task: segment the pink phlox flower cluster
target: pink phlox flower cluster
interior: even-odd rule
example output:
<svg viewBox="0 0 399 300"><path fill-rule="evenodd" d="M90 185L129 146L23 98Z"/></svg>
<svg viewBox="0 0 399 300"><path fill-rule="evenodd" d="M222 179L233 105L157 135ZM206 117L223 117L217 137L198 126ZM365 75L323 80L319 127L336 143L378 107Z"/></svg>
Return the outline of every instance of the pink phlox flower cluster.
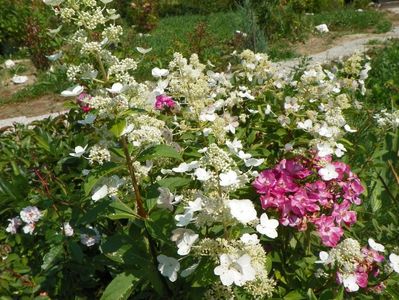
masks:
<svg viewBox="0 0 399 300"><path fill-rule="evenodd" d="M172 109L176 107L176 103L171 97L164 95L159 95L157 96L156 97L155 105L155 109L160 110L164 110L165 108L170 109Z"/></svg>
<svg viewBox="0 0 399 300"><path fill-rule="evenodd" d="M253 183L253 186L260 195L261 204L263 209L276 209L280 215L280 223L284 226L294 227L302 231L306 230L309 222L314 224L325 246L335 247L343 234L342 225L350 226L356 222L356 213L350 210L352 204L360 205L361 201L359 197L364 190L358 177L350 170L349 166L341 162L333 162L330 157L320 158L316 156L311 159L299 157L292 159L283 159L272 169L263 170ZM332 171L330 177L320 175L320 170L327 165Z"/></svg>
<svg viewBox="0 0 399 300"><path fill-rule="evenodd" d="M80 94L79 94L76 99L77 102L84 113L88 113L91 109L92 111L92 106L91 108L88 102L92 97L92 96L84 92Z"/></svg>

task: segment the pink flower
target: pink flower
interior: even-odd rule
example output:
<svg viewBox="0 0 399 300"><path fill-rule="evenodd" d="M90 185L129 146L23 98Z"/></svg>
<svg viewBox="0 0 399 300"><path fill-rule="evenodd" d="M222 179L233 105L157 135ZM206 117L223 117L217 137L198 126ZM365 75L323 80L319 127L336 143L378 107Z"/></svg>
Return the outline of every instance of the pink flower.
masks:
<svg viewBox="0 0 399 300"><path fill-rule="evenodd" d="M385 257L378 252L372 249L369 249L365 247L361 249L361 250L364 255L366 260L371 264L374 262L381 262L385 260Z"/></svg>
<svg viewBox="0 0 399 300"><path fill-rule="evenodd" d="M368 273L366 272L357 272L355 273L356 277L356 282L359 286L360 287L364 288L367 287L368 283Z"/></svg>
<svg viewBox="0 0 399 300"><path fill-rule="evenodd" d="M272 170L268 169L261 172L260 174L255 180L252 185L256 190L258 194L265 194L276 184L277 180L275 174L276 173Z"/></svg>
<svg viewBox="0 0 399 300"><path fill-rule="evenodd" d="M84 113L88 113L88 112L93 109L89 106L88 102L92 97L92 96L84 92L78 95L76 99L76 100L80 107Z"/></svg>
<svg viewBox="0 0 399 300"><path fill-rule="evenodd" d="M284 226L294 227L298 230L302 231L307 229L308 223L314 223L324 245L334 248L343 234L342 225L350 226L356 222L356 212L351 209L352 204L360 204L360 195L364 190L358 177L352 173L348 165L341 162L333 162L331 156L321 158L316 156L311 159L300 157L292 159L283 159L273 168L262 171L252 184L256 191L260 196L261 205L263 209L276 209L280 215L280 223ZM326 180L319 171L328 164L334 172L333 177Z"/></svg>
<svg viewBox="0 0 399 300"><path fill-rule="evenodd" d="M339 241L343 234L343 230L342 228L337 226L334 222L334 218L335 217L322 215L319 219L315 220L314 223L321 238L324 245L330 247L335 247Z"/></svg>
<svg viewBox="0 0 399 300"><path fill-rule="evenodd" d="M91 110L93 109L87 104L82 106L81 107L82 111L85 113L87 113Z"/></svg>
<svg viewBox="0 0 399 300"><path fill-rule="evenodd" d="M349 201L345 200L340 204L335 203L334 205L334 209L332 213L332 215L335 219L336 223L340 226L342 222L346 224L344 225L350 226L352 225L356 222L357 218L356 213L357 212L348 210L350 208L351 204Z"/></svg>
<svg viewBox="0 0 399 300"><path fill-rule="evenodd" d="M158 95L157 97L156 95L155 109L160 110L162 110L166 108L172 109L176 106L176 102L170 97L165 95Z"/></svg>
<svg viewBox="0 0 399 300"><path fill-rule="evenodd" d="M317 200L322 206L329 207L332 205L332 199L333 197L331 193L327 190L327 186L325 182L320 180L313 183L306 183L306 188L308 193L309 199Z"/></svg>
<svg viewBox="0 0 399 300"><path fill-rule="evenodd" d="M303 179L307 177L312 174L312 172L304 167L299 161L295 160L286 160L284 159L279 163L278 168L279 170L286 173L290 176L294 178L301 179Z"/></svg>

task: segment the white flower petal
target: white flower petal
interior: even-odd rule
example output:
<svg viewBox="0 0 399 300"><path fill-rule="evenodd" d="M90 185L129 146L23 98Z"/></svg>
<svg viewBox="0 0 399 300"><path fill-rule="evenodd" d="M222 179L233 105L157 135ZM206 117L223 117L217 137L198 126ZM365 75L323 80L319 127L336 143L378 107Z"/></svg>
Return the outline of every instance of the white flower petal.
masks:
<svg viewBox="0 0 399 300"><path fill-rule="evenodd" d="M98 189L96 191L92 196L92 200L95 201L97 201L107 196L108 194L108 189L107 185L103 185Z"/></svg>
<svg viewBox="0 0 399 300"><path fill-rule="evenodd" d="M60 93L64 97L74 97L79 95L83 92L84 88L83 86L77 85L75 86L67 89Z"/></svg>

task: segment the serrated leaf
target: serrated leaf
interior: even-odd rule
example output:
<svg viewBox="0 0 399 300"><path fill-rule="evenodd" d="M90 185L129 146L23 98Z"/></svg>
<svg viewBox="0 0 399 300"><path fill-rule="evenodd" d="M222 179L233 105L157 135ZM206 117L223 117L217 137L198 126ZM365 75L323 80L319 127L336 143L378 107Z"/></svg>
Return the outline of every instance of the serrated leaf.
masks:
<svg viewBox="0 0 399 300"><path fill-rule="evenodd" d="M124 300L128 298L133 290L135 285L139 282L139 279L134 275L130 273L121 273L116 276L110 283L105 290L103 294L100 299L103 300Z"/></svg>
<svg viewBox="0 0 399 300"><path fill-rule="evenodd" d="M183 161L182 157L181 156L177 151L176 149L170 146L161 144L162 145L157 145L146 149L139 154L137 158L138 161L142 161L151 160L157 158L174 158Z"/></svg>

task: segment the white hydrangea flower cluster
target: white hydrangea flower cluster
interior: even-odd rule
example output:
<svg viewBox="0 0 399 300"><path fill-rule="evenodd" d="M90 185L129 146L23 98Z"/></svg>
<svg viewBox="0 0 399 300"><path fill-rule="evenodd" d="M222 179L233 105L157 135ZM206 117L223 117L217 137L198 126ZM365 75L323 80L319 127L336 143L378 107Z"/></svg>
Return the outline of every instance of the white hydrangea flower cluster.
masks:
<svg viewBox="0 0 399 300"><path fill-rule="evenodd" d="M102 33L102 35L103 39L107 39L109 43L118 43L120 40L121 35L122 37L123 32L123 28L119 25L114 26L116 25L110 24L107 28L106 27Z"/></svg>
<svg viewBox="0 0 399 300"><path fill-rule="evenodd" d="M95 145L90 149L89 153L88 158L90 164L92 165L96 163L103 166L104 162L110 161L111 157L110 153L108 149L100 145Z"/></svg>
<svg viewBox="0 0 399 300"><path fill-rule="evenodd" d="M265 266L266 254L263 249L256 234L251 235L245 234L238 240L221 238L211 239L198 230L205 227L209 228L218 224L222 225L227 236L230 229L237 226L248 226L271 238L278 237L275 229L278 225L278 220L269 220L265 213L258 219L256 210L252 201L247 199L231 199L230 194L245 185L251 175L241 172L232 156L251 158L241 150L241 142L236 140L229 143L230 153L225 151L215 144L210 144L207 148L200 150L203 155L199 160L181 164L171 170L165 170L166 173L174 173L191 175L195 179L201 183L201 189L186 191L183 196L175 196L168 190L162 188L157 202L158 206L173 211L173 206L180 203L184 203L184 211L177 209L175 217L177 227L172 233L171 240L175 242L178 249L177 254L182 256L191 255L198 258L207 256L216 262L214 273L219 276L223 285L228 286L233 285L245 288L246 291L257 297L271 296L275 283L269 278ZM173 280L177 275L177 268L173 274ZM216 293L211 287L210 294ZM170 276L168 272L163 276Z"/></svg>
<svg viewBox="0 0 399 300"><path fill-rule="evenodd" d="M374 119L375 119L379 127L387 129L395 129L399 128L399 110L394 110L393 112L389 112L385 109L379 112L379 113L374 115Z"/></svg>
<svg viewBox="0 0 399 300"><path fill-rule="evenodd" d="M300 129L310 134L313 138L310 143L318 152L320 156L324 156L334 154L340 158L346 150L343 144L339 143L339 139L347 133L356 132L348 125L344 115L345 110L352 107L359 108L359 105L352 99L350 95L353 91L347 90L348 80L353 82L349 85L356 91L360 86L356 78L345 78L347 82L341 80L337 75L327 70L323 69L320 65L316 65L309 68L304 71L299 81L294 83L295 96L285 96L284 101L284 115L279 115L278 120L282 126L287 127ZM357 55L350 65L350 76L354 76L355 72L359 78L359 72L363 72L362 78L365 78L370 67L369 65L363 70L361 70L363 58Z"/></svg>
<svg viewBox="0 0 399 300"><path fill-rule="evenodd" d="M213 102L209 95L210 95L210 90L207 77L204 72L206 66L200 63L196 54L191 55L189 62L179 53L175 53L174 58L169 64L169 75L166 77L169 82L169 89L170 95L176 98L184 97L186 103L191 111L197 115L198 115L203 108Z"/></svg>
<svg viewBox="0 0 399 300"><path fill-rule="evenodd" d="M227 240L222 238L212 239L205 238L199 242L199 245L194 248L194 255L203 256L209 256L218 263L214 270L215 275L220 277L222 285L226 287L238 286L243 288L256 299L261 299L272 295L276 282L272 279L268 277L268 273L265 267L268 258L256 235L244 234L240 240ZM209 292L211 295L220 284L218 281L210 290Z"/></svg>
<svg viewBox="0 0 399 300"><path fill-rule="evenodd" d="M266 54L260 53L255 53L250 50L245 50L238 55L241 60L241 64L238 66L242 69L238 72L238 76L246 78L250 82L254 81L256 83L261 84L268 80L276 71L271 62Z"/></svg>
<svg viewBox="0 0 399 300"><path fill-rule="evenodd" d="M165 122L145 114L141 114L131 118L127 118L128 124L132 125L132 131L127 134L128 141L137 147L144 147L148 146L161 144L165 142L164 137Z"/></svg>
<svg viewBox="0 0 399 300"><path fill-rule="evenodd" d="M361 246L358 241L351 238L347 238L340 243L337 247L332 249L329 253L327 262L338 266L342 272L347 273L352 273L355 271L359 261L363 260L363 255L361 251Z"/></svg>

